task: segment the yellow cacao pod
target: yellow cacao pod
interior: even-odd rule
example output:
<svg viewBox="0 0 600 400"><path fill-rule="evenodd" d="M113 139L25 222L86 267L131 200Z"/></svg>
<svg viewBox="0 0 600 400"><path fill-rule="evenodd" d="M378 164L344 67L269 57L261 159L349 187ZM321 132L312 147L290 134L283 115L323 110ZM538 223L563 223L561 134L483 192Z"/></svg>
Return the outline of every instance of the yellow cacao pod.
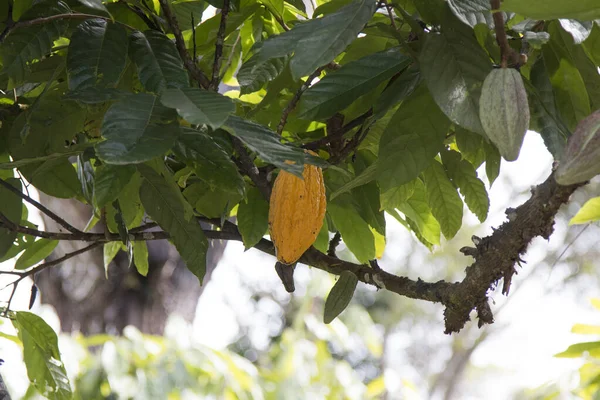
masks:
<svg viewBox="0 0 600 400"><path fill-rule="evenodd" d="M491 71L483 82L480 100L480 119L486 135L498 149L503 158L510 162L518 158L525 134L529 127L530 119L529 107L526 92L521 75L517 70L510 68L499 68Z"/></svg>
<svg viewBox="0 0 600 400"><path fill-rule="evenodd" d="M271 238L274 244L278 261L284 264L294 264L315 241L322 226L326 210L326 201L324 181L321 168L313 165L305 164L303 172L303 179L282 170L276 178L270 199L269 220L269 229Z"/></svg>

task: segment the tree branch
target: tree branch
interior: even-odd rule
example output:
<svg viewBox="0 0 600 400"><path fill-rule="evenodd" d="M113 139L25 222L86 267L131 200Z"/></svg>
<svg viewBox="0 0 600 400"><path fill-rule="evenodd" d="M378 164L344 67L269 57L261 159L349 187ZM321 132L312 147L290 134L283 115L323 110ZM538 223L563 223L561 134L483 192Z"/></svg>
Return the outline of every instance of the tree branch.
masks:
<svg viewBox="0 0 600 400"><path fill-rule="evenodd" d="M175 37L176 46L184 65L194 80L198 82L200 86L206 89L210 87L210 81L191 58L187 50L183 36L175 16L172 12L168 4L168 0L159 0L160 5L169 26Z"/></svg>
<svg viewBox="0 0 600 400"><path fill-rule="evenodd" d="M293 110L297 104L300 99L301 95L309 88L315 78L317 78L325 67L325 66L320 67L310 75L308 77L306 81L302 84L288 104L284 110L283 110L281 118L277 128L277 133L281 136L289 115Z"/></svg>
<svg viewBox="0 0 600 400"><path fill-rule="evenodd" d="M490 0L495 31L496 36L496 40L500 48L501 56L501 67L506 68L509 63L519 65L519 58L516 52L509 45L504 25L504 18L502 12L499 11L501 0Z"/></svg>
<svg viewBox="0 0 600 400"><path fill-rule="evenodd" d="M239 160L235 160L239 168L252 180L255 185L261 192L267 201L269 201L271 193L271 186L267 180L260 172L254 163L241 141L237 138L232 136L232 141L234 149L239 155Z"/></svg>
<svg viewBox="0 0 600 400"><path fill-rule="evenodd" d="M223 48L225 38L226 30L226 23L230 4L230 0L223 0L223 5L221 11L221 17L220 22L219 29L217 33L215 45L215 55L213 65L212 78L210 83L209 90L217 91L220 81L220 70L222 62Z"/></svg>

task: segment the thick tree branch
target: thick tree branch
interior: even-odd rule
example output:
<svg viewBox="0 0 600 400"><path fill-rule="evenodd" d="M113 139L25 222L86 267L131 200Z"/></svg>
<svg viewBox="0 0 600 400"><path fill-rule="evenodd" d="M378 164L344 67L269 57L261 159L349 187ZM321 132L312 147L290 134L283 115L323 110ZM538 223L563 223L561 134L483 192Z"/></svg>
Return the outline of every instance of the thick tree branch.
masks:
<svg viewBox="0 0 600 400"><path fill-rule="evenodd" d="M223 50L224 43L226 31L226 27L227 17L229 12L230 0L223 0L223 5L221 11L221 16L219 29L217 33L215 45L215 53L213 65L212 78L210 83L209 90L217 91L220 81L220 70L222 62Z"/></svg>
<svg viewBox="0 0 600 400"><path fill-rule="evenodd" d="M207 89L210 85L210 81L191 58L187 50L183 36L175 16L172 12L168 4L168 0L159 0L160 5L169 26L175 37L176 46L186 69L188 70L193 79L199 83L201 87Z"/></svg>

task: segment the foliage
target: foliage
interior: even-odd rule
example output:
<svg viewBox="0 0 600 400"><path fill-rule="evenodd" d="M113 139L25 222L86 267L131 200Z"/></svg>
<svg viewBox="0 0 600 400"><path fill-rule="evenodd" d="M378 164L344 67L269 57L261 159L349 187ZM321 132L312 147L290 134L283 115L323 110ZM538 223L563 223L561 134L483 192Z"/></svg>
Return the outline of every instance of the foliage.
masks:
<svg viewBox="0 0 600 400"><path fill-rule="evenodd" d="M318 1L310 18L302 2L275 0L210 1L220 12L203 20L204 3L160 0L149 3L135 1L49 0L30 2L11 0L0 5L0 122L0 196L0 257L18 257L15 283L59 262L37 264L51 252L57 240L83 240L104 246L107 260L122 248L142 274L147 273L147 253L141 241L170 238L189 267L202 282L209 239L243 240L245 244L273 254L272 244L263 239L266 210L250 211L269 195L274 167L301 176L304 163L323 167L328 199L325 239L337 232L360 265L336 258L334 245L329 257L311 248L301 261L335 274L353 273L360 281L416 298L443 302L448 309L446 331L459 331L476 307L482 324L492 320L481 300L502 275L507 293L514 265L533 237L550 235L554 214L577 187L557 188L551 202L531 197L541 224L511 245L503 264L496 259L476 287L482 293L454 293L441 283L429 286L385 274L372 260L380 257L386 245L385 213L396 217L428 248L454 237L461 228L464 204L483 222L490 206L487 191L502 166L497 148L484 137L478 106L484 80L495 66L518 68L527 91L532 130L539 132L556 160L560 159L571 131L600 106L600 31L598 6L594 0L578 1L576 7L561 0L505 0L501 13L491 14L492 2L474 0L377 2L373 0ZM54 197L76 199L92 206L92 224L103 219L109 231L94 235L71 226L45 208L39 208L69 232L39 232L28 220L23 201L32 202L15 176L21 177L38 190ZM43 374L49 387L60 392L62 382L50 367ZM36 348L47 364L57 353ZM240 230L228 219L241 211ZM214 230L202 230L197 220L212 223ZM145 231L158 223L161 232ZM466 248L465 253L477 257L480 253ZM303 149L314 150L319 156L308 155Z"/></svg>

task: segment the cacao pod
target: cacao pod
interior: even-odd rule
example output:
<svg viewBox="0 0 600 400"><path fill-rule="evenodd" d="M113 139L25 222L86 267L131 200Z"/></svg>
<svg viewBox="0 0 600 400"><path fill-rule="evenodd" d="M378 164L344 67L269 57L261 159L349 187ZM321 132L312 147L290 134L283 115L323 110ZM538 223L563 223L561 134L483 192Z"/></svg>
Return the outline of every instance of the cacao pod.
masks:
<svg viewBox="0 0 600 400"><path fill-rule="evenodd" d="M325 186L321 168L313 165L305 164L303 172L303 179L282 170L276 178L270 199L269 220L269 229L271 238L274 244L278 261L284 264L294 264L315 241L322 226L326 208Z"/></svg>
<svg viewBox="0 0 600 400"><path fill-rule="evenodd" d="M499 68L491 71L483 82L480 100L480 119L486 135L498 149L503 158L510 162L517 159L527 130L530 122L530 114L526 91L520 74L517 70L509 68Z"/></svg>
<svg viewBox="0 0 600 400"><path fill-rule="evenodd" d="M579 122L573 134L569 137L566 148L561 158L560 163L556 171L555 178L556 182L562 185L569 185L584 182L592 178L600 173L600 110L598 110Z"/></svg>

